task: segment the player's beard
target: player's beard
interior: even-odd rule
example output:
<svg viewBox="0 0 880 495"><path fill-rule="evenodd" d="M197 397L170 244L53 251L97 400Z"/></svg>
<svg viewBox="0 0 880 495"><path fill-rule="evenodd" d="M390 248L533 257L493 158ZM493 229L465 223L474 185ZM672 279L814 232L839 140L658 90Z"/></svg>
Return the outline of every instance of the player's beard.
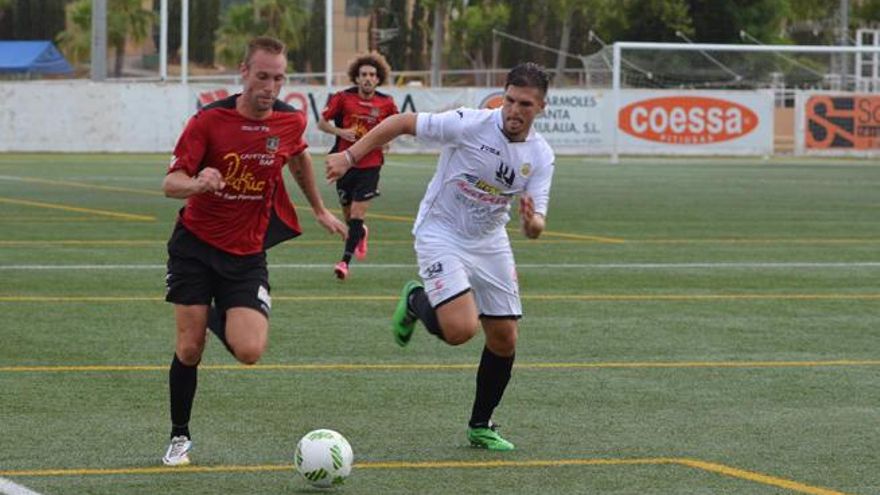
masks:
<svg viewBox="0 0 880 495"><path fill-rule="evenodd" d="M252 101L252 105L256 110L260 112L264 112L270 110L273 106L275 98L270 95L254 94Z"/></svg>

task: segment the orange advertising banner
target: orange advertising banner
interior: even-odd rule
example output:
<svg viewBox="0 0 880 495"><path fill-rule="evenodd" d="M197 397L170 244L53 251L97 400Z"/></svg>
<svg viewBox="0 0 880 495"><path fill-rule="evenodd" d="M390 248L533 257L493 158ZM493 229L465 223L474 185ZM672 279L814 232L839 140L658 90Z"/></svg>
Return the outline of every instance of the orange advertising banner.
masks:
<svg viewBox="0 0 880 495"><path fill-rule="evenodd" d="M880 96L864 95L813 95L808 98L805 106L806 132L805 144L807 149L844 150L880 150Z"/></svg>

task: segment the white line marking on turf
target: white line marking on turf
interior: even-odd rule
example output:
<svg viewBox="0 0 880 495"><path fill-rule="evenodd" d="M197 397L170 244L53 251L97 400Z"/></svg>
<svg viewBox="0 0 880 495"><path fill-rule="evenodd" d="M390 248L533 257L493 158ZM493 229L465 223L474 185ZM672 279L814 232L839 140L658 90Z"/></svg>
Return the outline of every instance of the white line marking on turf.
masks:
<svg viewBox="0 0 880 495"><path fill-rule="evenodd" d="M814 269L837 268L880 268L880 262L716 262L703 262L701 263L597 263L517 264L517 268L524 269L697 269ZM0 265L0 270L150 270L167 269L165 264L92 264L48 265L26 264L16 265ZM292 264L280 263L268 265L274 269L318 269L323 270L331 268L331 264ZM416 268L415 264L359 264L357 269L409 269Z"/></svg>
<svg viewBox="0 0 880 495"><path fill-rule="evenodd" d="M15 483L5 478L0 477L0 494L11 495L40 495L39 493L31 490L21 485Z"/></svg>

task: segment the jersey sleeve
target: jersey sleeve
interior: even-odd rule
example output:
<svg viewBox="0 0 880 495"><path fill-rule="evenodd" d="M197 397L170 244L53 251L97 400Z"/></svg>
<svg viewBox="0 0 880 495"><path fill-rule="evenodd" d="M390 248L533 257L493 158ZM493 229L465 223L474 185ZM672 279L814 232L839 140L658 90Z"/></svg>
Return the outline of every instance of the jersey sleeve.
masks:
<svg viewBox="0 0 880 495"><path fill-rule="evenodd" d="M322 112L322 118L328 121L333 121L340 113L342 105L342 97L341 93L336 93L331 96Z"/></svg>
<svg viewBox="0 0 880 495"><path fill-rule="evenodd" d="M458 142L462 136L466 121L466 114L464 109L459 109L440 113L418 113L416 124L416 138L422 141L433 142L443 144L450 144Z"/></svg>
<svg viewBox="0 0 880 495"><path fill-rule="evenodd" d="M296 129L293 138L294 139L290 154L291 157L298 155L308 148L308 144L305 138L305 130L307 125L307 121L304 113L296 111L295 116L296 123L295 124Z"/></svg>
<svg viewBox="0 0 880 495"><path fill-rule="evenodd" d="M552 152L548 152L541 157L541 166L538 166L531 177L530 177L525 189L528 194L533 198L534 202L535 212L546 217L549 203L549 198L553 175L555 158Z"/></svg>
<svg viewBox="0 0 880 495"><path fill-rule="evenodd" d="M181 170L185 171L189 176L195 176L200 170L207 146L207 135L204 128L205 124L205 116L200 113L191 117L184 130L180 136L174 150L172 158L167 173L171 173Z"/></svg>

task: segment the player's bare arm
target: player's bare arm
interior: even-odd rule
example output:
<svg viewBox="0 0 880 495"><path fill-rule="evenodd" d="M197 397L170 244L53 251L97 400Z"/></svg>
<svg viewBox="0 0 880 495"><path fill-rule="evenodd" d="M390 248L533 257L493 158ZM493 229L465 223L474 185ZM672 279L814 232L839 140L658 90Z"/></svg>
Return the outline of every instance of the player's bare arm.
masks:
<svg viewBox="0 0 880 495"><path fill-rule="evenodd" d="M166 175L163 181L162 188L166 197L184 199L197 194L222 190L225 186L225 182L221 173L217 169L210 167L206 167L193 177L188 175L185 171L179 170Z"/></svg>
<svg viewBox="0 0 880 495"><path fill-rule="evenodd" d="M318 122L318 128L322 131L329 134L337 136L344 140L351 142L356 141L356 134L354 128L340 128L333 125L324 118L320 118Z"/></svg>
<svg viewBox="0 0 880 495"><path fill-rule="evenodd" d="M534 199L529 195L525 193L520 197L519 211L522 230L525 236L530 239L537 239L543 231L545 226L545 219L543 215L535 212L534 203Z"/></svg>
<svg viewBox="0 0 880 495"><path fill-rule="evenodd" d="M316 184L310 153L304 151L299 154L292 157L288 162L288 166L294 178L310 205L317 221L323 227L330 233L339 234L341 237L346 238L348 229L346 225L330 212L324 205Z"/></svg>
<svg viewBox="0 0 880 495"><path fill-rule="evenodd" d="M370 151L388 143L402 134L415 135L417 118L415 113L404 113L390 116L384 120L346 150L340 153L329 154L326 159L326 177L329 183L340 178L361 158Z"/></svg>

